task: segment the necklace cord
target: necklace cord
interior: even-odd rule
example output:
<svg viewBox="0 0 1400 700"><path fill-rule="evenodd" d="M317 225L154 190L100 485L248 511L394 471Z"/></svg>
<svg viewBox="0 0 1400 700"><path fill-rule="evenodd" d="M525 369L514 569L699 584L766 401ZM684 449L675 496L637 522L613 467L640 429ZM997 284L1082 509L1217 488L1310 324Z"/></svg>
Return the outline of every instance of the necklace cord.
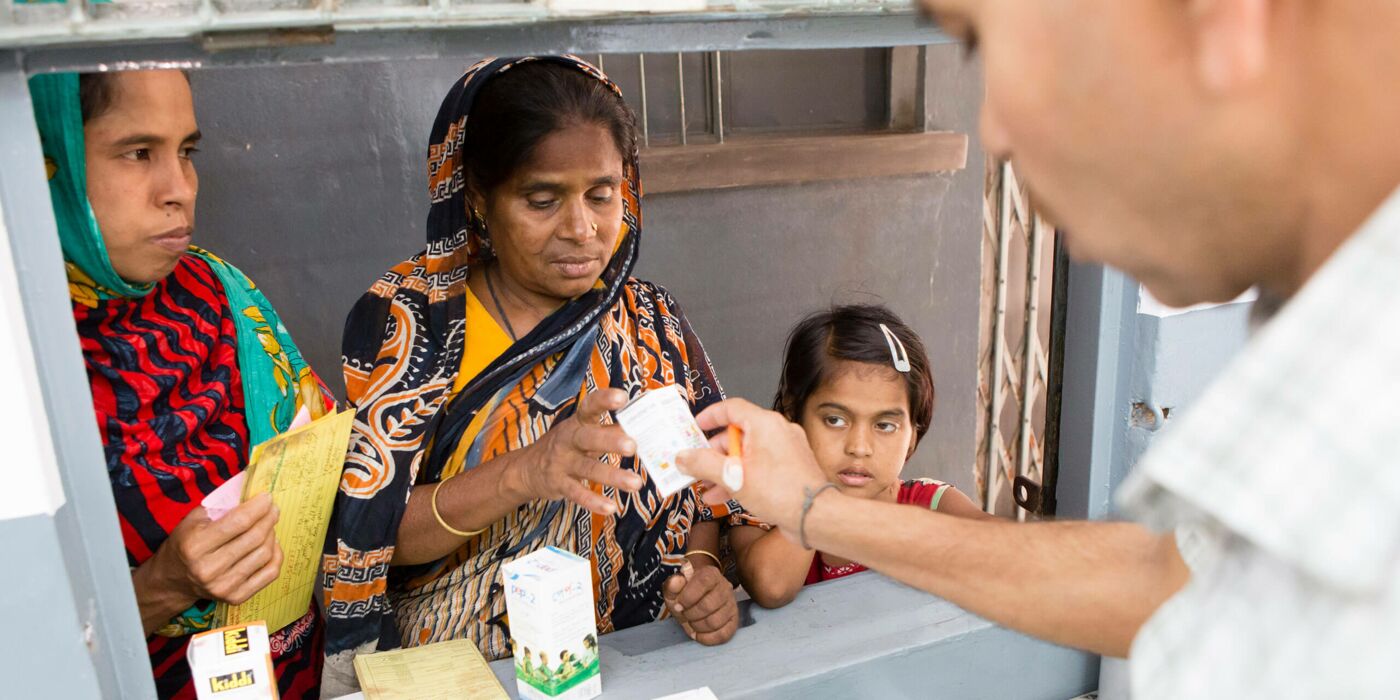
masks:
<svg viewBox="0 0 1400 700"><path fill-rule="evenodd" d="M508 317L504 311L493 284L491 272L492 268L488 267L485 274L485 278L488 290L496 310L500 316L506 330L514 342L519 339L512 326Z"/></svg>

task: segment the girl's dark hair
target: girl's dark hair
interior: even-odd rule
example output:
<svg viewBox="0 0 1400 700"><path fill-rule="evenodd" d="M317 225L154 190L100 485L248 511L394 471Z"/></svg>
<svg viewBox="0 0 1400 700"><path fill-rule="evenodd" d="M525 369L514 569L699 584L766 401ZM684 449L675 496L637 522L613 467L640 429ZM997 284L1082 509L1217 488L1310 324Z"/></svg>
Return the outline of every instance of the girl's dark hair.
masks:
<svg viewBox="0 0 1400 700"><path fill-rule="evenodd" d="M788 337L779 385L774 401L774 409L793 422L800 422L807 398L832 376L834 361L846 360L894 368L890 345L879 325L884 324L903 345L910 364L910 372L900 373L905 383L910 415L915 427L916 445L930 427L935 401L935 390L926 350L919 336L888 308L880 305L844 305L811 314L798 323Z"/></svg>
<svg viewBox="0 0 1400 700"><path fill-rule="evenodd" d="M598 124L608 129L626 165L636 150L636 117L624 100L604 83L571 66L547 61L532 61L516 65L490 79L476 97L467 123L464 146L471 155L468 168L473 187L480 193L488 192L505 181L518 168L528 161L541 141L558 130L578 124Z"/></svg>

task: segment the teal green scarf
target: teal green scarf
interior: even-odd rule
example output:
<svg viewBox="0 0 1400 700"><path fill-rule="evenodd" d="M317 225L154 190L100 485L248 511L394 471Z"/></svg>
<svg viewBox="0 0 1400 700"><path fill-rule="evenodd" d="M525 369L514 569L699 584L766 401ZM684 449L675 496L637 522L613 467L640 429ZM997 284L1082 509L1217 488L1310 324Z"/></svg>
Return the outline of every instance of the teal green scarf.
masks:
<svg viewBox="0 0 1400 700"><path fill-rule="evenodd" d="M76 302L95 307L99 300L146 296L155 285L137 285L124 280L114 270L86 193L85 143L77 77L76 73L35 75L29 82L49 177L51 198L69 278L70 293ZM191 246L188 253L206 261L221 281L235 320L238 360L252 447L286 430L298 409L298 396L304 392L314 398L309 409L318 417L322 411L319 386L269 301L240 270L207 251Z"/></svg>

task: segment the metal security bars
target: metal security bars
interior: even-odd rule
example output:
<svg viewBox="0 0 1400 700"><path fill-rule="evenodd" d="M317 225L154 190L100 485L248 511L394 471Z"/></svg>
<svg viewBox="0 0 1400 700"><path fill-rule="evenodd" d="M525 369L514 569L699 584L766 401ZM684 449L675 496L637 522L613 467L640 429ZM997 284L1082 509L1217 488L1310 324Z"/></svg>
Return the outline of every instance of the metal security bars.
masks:
<svg viewBox="0 0 1400 700"><path fill-rule="evenodd" d="M904 69L904 64L923 61L922 47L866 48L817 51L811 61L846 61L846 65L866 65L882 59L886 64L884 74L844 75L860 97L843 102L839 95L815 100L810 96L823 94L831 75L818 68L784 78L785 86L811 101L792 113L801 115L796 123L776 122L772 112L735 109L731 105L755 103L755 85L774 84L782 64L752 57L756 54L721 50L587 55L619 84L638 116L643 166L648 175L648 194L707 190L958 171L966 165L966 134L927 131L920 105L924 99L922 71ZM866 92L871 85L887 92L884 113ZM743 81L732 82L728 76L747 64ZM844 164L842 168L830 168L832 161Z"/></svg>
<svg viewBox="0 0 1400 700"><path fill-rule="evenodd" d="M724 144L726 135L725 127L723 63L727 60L726 51L708 51L700 54L702 61L706 128L704 140L710 143ZM638 117L643 147L651 147L653 143L651 105L648 98L649 93L647 63L648 54L638 52L635 57L599 54L590 57L598 67L606 72L608 65L620 66L635 63L637 79L629 82L636 87L635 91L626 91L638 101L633 105ZM652 64L673 62L675 66L675 84L660 86L668 89L674 87L677 97L675 105L678 127L676 133L658 134L658 143L676 143L689 146L692 134L687 101L687 88L686 65L688 52L652 55Z"/></svg>
<svg viewBox="0 0 1400 700"><path fill-rule="evenodd" d="M983 261L982 327L979 358L977 485L985 511L1022 520L1053 511L1053 482L1046 474L1047 435L1059 434L1049 422L1058 419L1058 407L1049 405L1052 337L1052 325L1046 302L1053 299L1052 284L1055 280L1054 230L1033 210L1028 193L1017 178L1011 164L988 159L983 214Z"/></svg>

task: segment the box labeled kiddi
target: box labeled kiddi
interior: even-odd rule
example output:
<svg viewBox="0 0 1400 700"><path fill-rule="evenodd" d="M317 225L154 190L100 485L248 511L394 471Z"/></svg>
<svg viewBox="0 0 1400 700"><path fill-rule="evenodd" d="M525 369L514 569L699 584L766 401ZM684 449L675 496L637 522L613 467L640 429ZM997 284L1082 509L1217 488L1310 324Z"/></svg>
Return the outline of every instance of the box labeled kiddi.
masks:
<svg viewBox="0 0 1400 700"><path fill-rule="evenodd" d="M602 691L591 572L588 560L554 547L547 547L504 565L502 570L519 696L527 700L550 699L583 700L598 696Z"/></svg>
<svg viewBox="0 0 1400 700"><path fill-rule="evenodd" d="M189 642L186 653L197 697L201 700L277 700L278 694L273 668L268 632L264 622L232 625L194 635Z"/></svg>

